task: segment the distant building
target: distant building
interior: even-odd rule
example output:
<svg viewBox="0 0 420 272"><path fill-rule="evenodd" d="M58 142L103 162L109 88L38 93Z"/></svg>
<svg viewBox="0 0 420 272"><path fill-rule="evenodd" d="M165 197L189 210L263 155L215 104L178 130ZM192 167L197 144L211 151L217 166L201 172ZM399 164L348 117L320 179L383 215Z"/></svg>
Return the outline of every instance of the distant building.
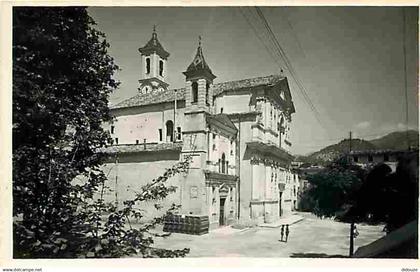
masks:
<svg viewBox="0 0 420 272"><path fill-rule="evenodd" d="M109 195L121 201L129 198L135 188L156 178L167 169L190 154L193 158L188 174L177 175L169 181L169 185L173 185L178 188L176 193L172 194L164 201L165 206L171 203L182 204L181 214L208 215L212 228L233 223L237 220L253 220L260 223L276 221L279 217L289 214L297 205L298 176L292 173L290 166L292 159L290 152L291 143L289 139L292 115L295 111L288 83L287 78L279 75L275 75L220 83L214 83L215 76L204 58L201 42L198 46L195 58L183 73L185 77L185 88L169 89L166 79L169 72L167 66L169 54L158 41L156 32L153 32L152 38L140 51L142 62L138 94L114 106L111 111L117 121L107 125L114 140L112 145L107 148L109 159L106 166L109 171L110 186L116 190L115 195ZM156 212L150 206L150 213Z"/></svg>
<svg viewBox="0 0 420 272"><path fill-rule="evenodd" d="M413 152L419 152L416 150L385 150L370 150L366 151L354 151L350 152L347 156L351 162L356 164L364 168L383 163L387 165L391 168L393 172L395 171L400 157L405 154Z"/></svg>

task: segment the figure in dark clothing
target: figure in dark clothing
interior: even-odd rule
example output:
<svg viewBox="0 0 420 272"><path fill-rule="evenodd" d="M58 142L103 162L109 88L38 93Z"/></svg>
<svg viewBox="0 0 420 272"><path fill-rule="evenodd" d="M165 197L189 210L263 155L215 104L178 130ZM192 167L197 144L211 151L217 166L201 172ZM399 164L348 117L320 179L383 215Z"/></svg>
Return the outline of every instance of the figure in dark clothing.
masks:
<svg viewBox="0 0 420 272"><path fill-rule="evenodd" d="M286 225L285 237L285 241L287 242L289 234L289 225Z"/></svg>
<svg viewBox="0 0 420 272"><path fill-rule="evenodd" d="M279 241L283 241L284 231L284 225L282 225L281 228L281 240Z"/></svg>

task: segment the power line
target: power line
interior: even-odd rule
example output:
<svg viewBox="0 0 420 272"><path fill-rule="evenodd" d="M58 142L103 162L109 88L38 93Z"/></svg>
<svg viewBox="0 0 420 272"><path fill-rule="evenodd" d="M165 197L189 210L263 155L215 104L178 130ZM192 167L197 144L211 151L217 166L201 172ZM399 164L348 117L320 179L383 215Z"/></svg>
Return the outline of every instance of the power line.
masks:
<svg viewBox="0 0 420 272"><path fill-rule="evenodd" d="M408 131L409 130L409 126L408 121L409 123L408 103L407 79L406 55L406 18L405 9L406 8L402 7L403 31L402 30L403 38L403 55L404 75L404 83L405 99L405 103L406 123L406 135L407 149L411 148L410 147Z"/></svg>
<svg viewBox="0 0 420 272"><path fill-rule="evenodd" d="M245 9L241 8L239 8L240 11L247 22L251 27L254 32L255 36L258 38L263 45L267 51L269 53L281 70L283 69L283 68L277 57L275 51L273 51L273 48L272 48L264 42L264 38L259 35L261 34L262 36L264 32L259 32L256 28L252 23L245 13Z"/></svg>
<svg viewBox="0 0 420 272"><path fill-rule="evenodd" d="M284 15L279 17L283 19L287 22L287 23L291 31L290 31L296 42L298 46L304 57L305 59L306 57L306 55L304 50L298 38L290 21L287 16L286 12L283 11L285 10L280 9L280 12Z"/></svg>
<svg viewBox="0 0 420 272"><path fill-rule="evenodd" d="M271 39L270 38L266 32L260 30L260 32L252 22L253 21L258 21L258 17L249 19L248 16L253 17L258 16L254 14L253 14L252 10L250 10L245 8L241 8L239 9L243 16L251 27L254 32L255 36L258 38L272 58L276 63L282 72L284 68L283 65L280 60L279 62L279 57L282 58L279 54L274 47L272 43L266 44L265 40L266 41ZM307 97L305 97L303 93L299 92L298 91L299 96L310 106L310 102L308 102ZM249 11L249 15L246 14L247 9Z"/></svg>
<svg viewBox="0 0 420 272"><path fill-rule="evenodd" d="M300 85L299 87L303 87L291 63L283 49L279 43L269 24L261 10L257 7L255 7L257 13L260 17L273 42L279 53L281 58L284 60L288 68L295 80L298 85ZM310 99L308 99L311 108L312 108L317 112L316 108L315 108ZM304 88L302 88L303 93L305 97L309 98Z"/></svg>
<svg viewBox="0 0 420 272"><path fill-rule="evenodd" d="M261 10L256 6L255 9L269 35L269 36L275 47L278 53L285 63L288 70L294 79L304 97L305 102L308 104L319 124L326 130L325 126L321 120L320 115L317 109L311 100L302 82L298 76L294 68L277 39L272 30L269 24Z"/></svg>

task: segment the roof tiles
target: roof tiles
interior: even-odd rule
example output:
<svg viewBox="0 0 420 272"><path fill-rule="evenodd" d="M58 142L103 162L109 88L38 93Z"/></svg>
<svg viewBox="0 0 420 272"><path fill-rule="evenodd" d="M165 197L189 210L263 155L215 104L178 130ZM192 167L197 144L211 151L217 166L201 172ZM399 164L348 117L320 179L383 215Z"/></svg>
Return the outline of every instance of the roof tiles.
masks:
<svg viewBox="0 0 420 272"><path fill-rule="evenodd" d="M114 109L141 106L153 104L157 104L161 103L174 101L175 97L175 92L177 100L185 100L185 88L179 88L175 89L166 90L160 93L138 94L115 105L111 108ZM224 92L231 91L244 88L252 88L252 87L273 85L286 78L279 75L271 75L269 76L259 77L241 80L218 83L213 85L213 95L215 96L219 95Z"/></svg>

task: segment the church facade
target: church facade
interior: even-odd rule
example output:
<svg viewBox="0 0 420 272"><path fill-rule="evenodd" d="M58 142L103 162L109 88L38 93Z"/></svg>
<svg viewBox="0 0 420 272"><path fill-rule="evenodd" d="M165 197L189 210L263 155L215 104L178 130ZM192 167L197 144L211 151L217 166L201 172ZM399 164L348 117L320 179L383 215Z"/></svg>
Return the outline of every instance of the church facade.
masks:
<svg viewBox="0 0 420 272"><path fill-rule="evenodd" d="M109 185L115 192L110 196L120 201L130 197L137 187L149 182L163 173L166 169L188 156L192 157L191 165L187 173L174 176L167 184L176 186L178 190L160 203L165 207L173 203L181 205L180 214L208 215L211 228L238 222L254 221L260 223L270 223L292 212L297 206L297 195L299 183L297 174L293 174L290 166L292 157L289 151L291 146L289 138L292 115L295 111L287 79L285 76L276 75L219 83L215 82L216 76L206 62L200 40L194 59L183 73L185 77L185 87L172 90L166 82L168 60L170 55L163 47L154 30L149 43L139 49L142 63L138 94L113 106L112 111L115 121L107 126L113 138L113 144L105 148L110 157L105 166L108 170ZM152 203L146 208L151 216L156 212Z"/></svg>

